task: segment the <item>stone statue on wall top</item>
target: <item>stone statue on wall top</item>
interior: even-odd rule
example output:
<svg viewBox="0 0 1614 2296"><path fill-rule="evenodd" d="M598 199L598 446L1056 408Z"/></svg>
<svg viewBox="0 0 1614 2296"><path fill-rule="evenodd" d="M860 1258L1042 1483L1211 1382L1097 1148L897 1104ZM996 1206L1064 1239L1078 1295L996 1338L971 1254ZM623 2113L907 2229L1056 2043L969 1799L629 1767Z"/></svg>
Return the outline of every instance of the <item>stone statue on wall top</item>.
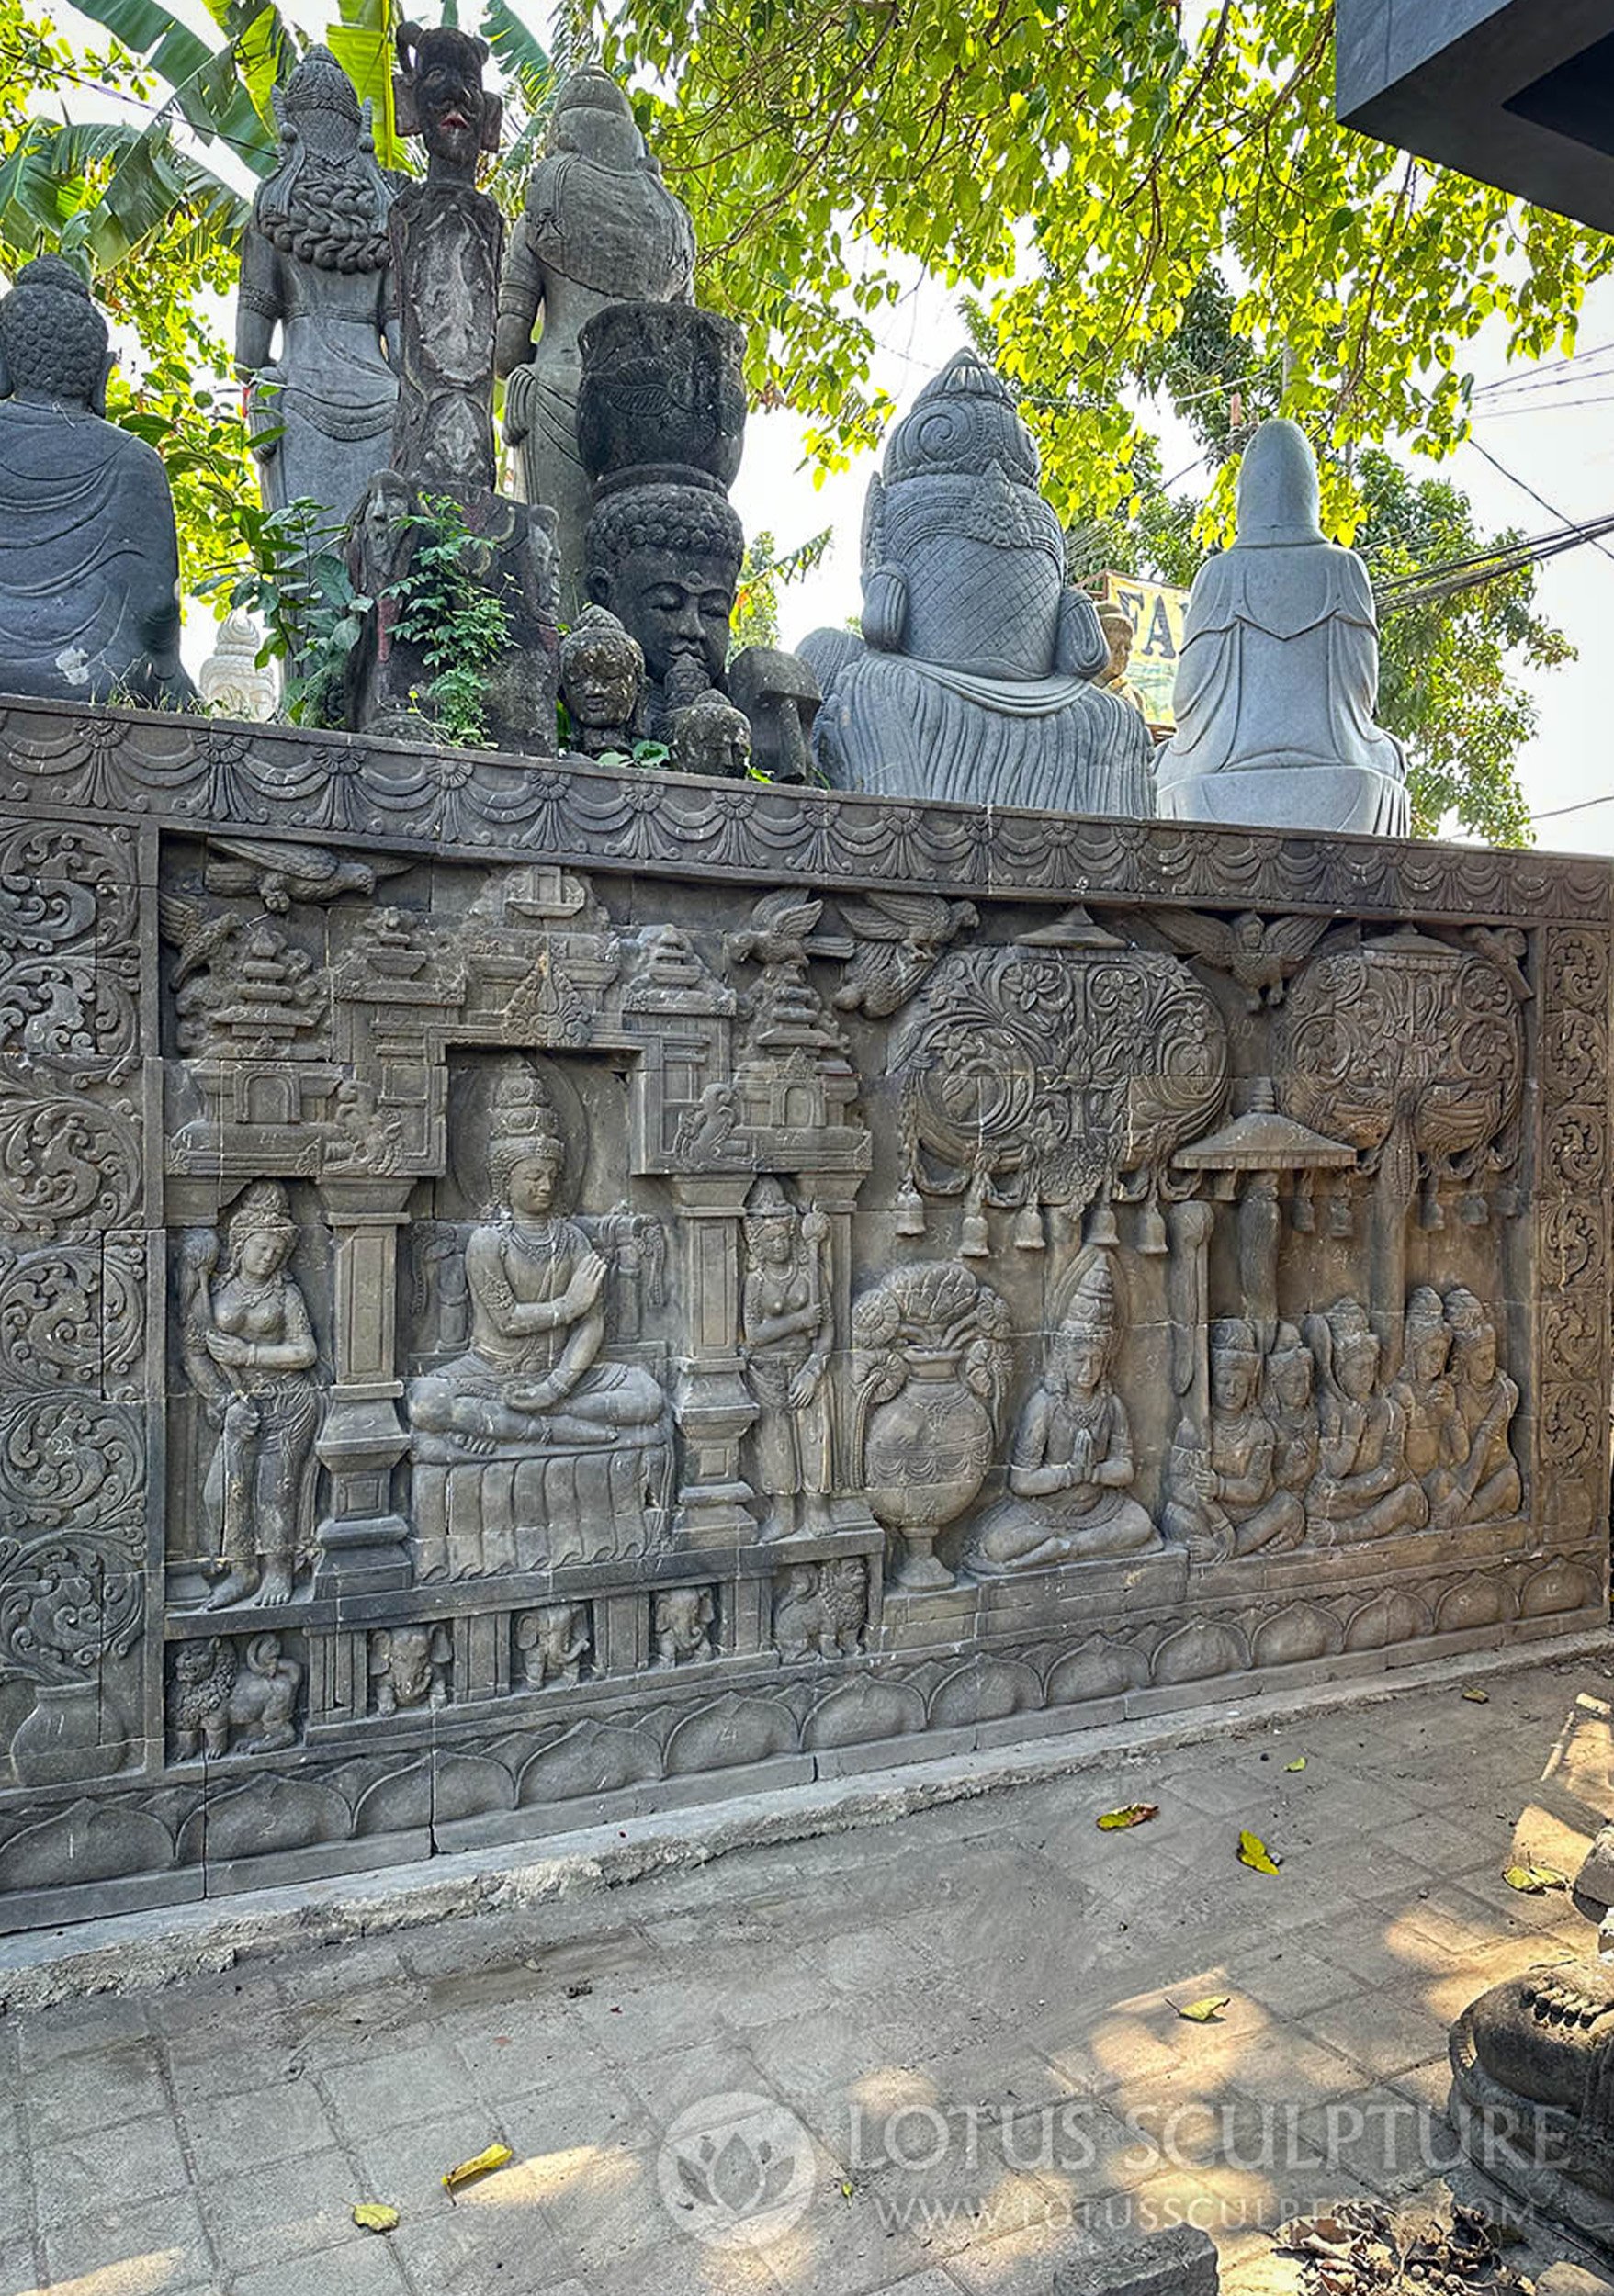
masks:
<svg viewBox="0 0 1614 2296"><path fill-rule="evenodd" d="M83 701L186 705L196 694L179 658L178 553L172 501L162 462L150 445L104 418L107 384L113 364L107 324L73 267L56 256L42 256L23 266L0 305L0 692Z"/></svg>
<svg viewBox="0 0 1614 2296"><path fill-rule="evenodd" d="M389 219L395 192L376 161L369 115L334 56L316 46L273 96L281 141L280 162L256 192L243 244L237 310L236 366L248 386L247 401L265 503L273 512L304 498L321 505L331 532L343 531L374 472L386 462L399 385L387 354L393 327Z"/></svg>
<svg viewBox="0 0 1614 2296"><path fill-rule="evenodd" d="M609 1266L580 1225L554 1211L565 1154L555 1109L536 1072L520 1064L502 1075L491 1112L489 1170L497 1209L471 1235L464 1255L472 1318L468 1350L413 1381L408 1392L425 1576L447 1568L454 1574L639 1551L648 1544L647 1495L664 1485L671 1442L666 1398L648 1369L606 1356L604 1297ZM422 1470L472 1470L452 1492ZM480 1462L499 1462L499 1472L485 1477Z"/></svg>
<svg viewBox="0 0 1614 2296"><path fill-rule="evenodd" d="M889 437L882 474L871 481L863 536L863 636L821 629L801 647L826 696L815 727L815 758L833 785L902 798L922 797L1146 817L1153 816L1152 742L1138 710L1097 685L1110 657L1093 602L1066 584L1063 531L1038 490L1039 453L1004 384L973 351L961 352L931 381Z"/></svg>
<svg viewBox="0 0 1614 2296"><path fill-rule="evenodd" d="M415 625L407 639L400 635L399 589L413 569L426 521L451 507L467 531L464 557L475 587L503 607L509 633L503 651L481 676L481 716L491 746L548 757L556 750L557 580L552 513L498 493L492 410L496 305L505 227L496 203L475 187L479 156L498 149L502 102L480 84L488 45L449 26L424 30L407 23L397 33L396 114L401 133L419 137L427 152L427 174L395 198L389 217L399 393L392 430L390 467L374 475L347 535L348 568L361 591L378 602L347 663L347 713L356 728L405 739L429 738L435 711L431 691L443 664Z"/></svg>
<svg viewBox="0 0 1614 2296"><path fill-rule="evenodd" d="M1191 591L1175 692L1176 732L1157 758L1158 811L1165 818L1405 836L1410 826L1404 757L1395 739L1372 721L1378 689L1377 616L1366 568L1356 553L1326 542L1320 527L1317 467L1309 443L1296 423L1279 418L1259 427L1239 472L1236 543L1202 568Z"/></svg>
<svg viewBox="0 0 1614 2296"><path fill-rule="evenodd" d="M1060 1330L1051 1345L1047 1367L1021 1416L1010 1457L1007 1495L991 1507L967 1535L962 1562L976 1577L993 1577L1080 1560L1129 1554L1160 1545L1159 1536L1144 1507L1131 1494L1135 1465L1127 1412L1111 1380L1122 1322L1114 1267L1108 1251L1090 1246L1079 1265Z"/></svg>
<svg viewBox="0 0 1614 2296"><path fill-rule="evenodd" d="M571 617L584 594L584 536L591 508L590 482L578 454L577 409L581 370L581 331L590 318L611 303L688 302L692 298L695 248L688 211L663 185L620 86L603 70L588 65L570 74L559 92L547 149L528 180L523 210L512 233L499 295L497 371L507 379L503 434L519 457L520 492L528 502L547 504L557 512L563 616Z"/></svg>
<svg viewBox="0 0 1614 2296"><path fill-rule="evenodd" d="M203 1231L187 1253L181 1272L182 1348L187 1375L217 1435L203 1486L203 1506L224 1573L208 1605L217 1610L250 1599L260 1604L281 1604L292 1599L297 1564L312 1545L316 1461L313 1448L321 1414L317 1345L300 1288L288 1271L298 1235L282 1184L265 1180L247 1187L231 1211L221 1261L217 1234Z"/></svg>
<svg viewBox="0 0 1614 2296"><path fill-rule="evenodd" d="M616 617L602 606L589 604L577 614L559 644L560 692L570 719L570 748L583 756L629 755L640 731L646 679L643 651Z"/></svg>

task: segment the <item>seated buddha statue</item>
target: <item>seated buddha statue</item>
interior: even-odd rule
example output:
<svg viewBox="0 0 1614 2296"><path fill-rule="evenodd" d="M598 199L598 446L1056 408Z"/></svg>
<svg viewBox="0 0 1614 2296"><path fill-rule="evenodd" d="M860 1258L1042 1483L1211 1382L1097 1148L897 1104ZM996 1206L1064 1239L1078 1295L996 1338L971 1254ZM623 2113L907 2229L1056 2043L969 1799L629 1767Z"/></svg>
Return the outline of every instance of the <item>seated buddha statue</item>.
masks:
<svg viewBox="0 0 1614 2296"><path fill-rule="evenodd" d="M1281 1462L1292 1477L1281 1476L1280 1435L1272 1419L1260 1404L1264 1364L1255 1326L1246 1318L1227 1318L1213 1322L1210 1332L1212 1397L1208 1446L1180 1429L1168 1458L1164 1526L1168 1538L1187 1547L1194 1559L1207 1564L1261 1552L1283 1552L1300 1544L1304 1533L1304 1503L1292 1488L1290 1431L1286 1429ZM1285 1369L1300 1374L1285 1349ZM1309 1390L1309 1351L1305 1373Z"/></svg>
<svg viewBox="0 0 1614 2296"><path fill-rule="evenodd" d="M863 531L863 631L818 630L800 647L825 695L814 726L814 759L831 785L887 795L1150 817L1155 814L1151 738L1139 711L1099 685L1111 654L1092 601L1066 583L1063 530L1038 490L1039 453L1003 382L974 352L963 351L924 388L888 440L882 474L872 479Z"/></svg>
<svg viewBox="0 0 1614 2296"><path fill-rule="evenodd" d="M457 1576L499 1568L525 1568L642 1551L649 1537L645 1511L663 1497L672 1440L668 1402L658 1381L642 1367L606 1358L604 1294L609 1266L579 1224L553 1210L564 1157L558 1120L536 1072L519 1066L503 1077L494 1097L489 1165L498 1216L473 1230L464 1255L470 1308L470 1345L461 1356L412 1379L408 1394L424 1576L448 1568ZM466 1469L449 1489L423 1469ZM545 1460L564 1456L568 1470L559 1478L547 1471ZM480 1463L497 1462L501 1471L489 1480Z"/></svg>
<svg viewBox="0 0 1614 2296"><path fill-rule="evenodd" d="M1354 552L1327 542L1321 530L1317 464L1304 432L1281 418L1259 427L1239 468L1235 545L1208 561L1191 585L1175 688L1175 732L1155 762L1162 818L1404 836L1410 827L1405 760L1396 739L1374 723L1379 658L1376 611L1366 567Z"/></svg>
<svg viewBox="0 0 1614 2296"><path fill-rule="evenodd" d="M1050 1351L1050 1360L1019 1422L1008 1472L1008 1494L989 1508L966 1536L962 1562L976 1578L1000 1577L1071 1562L1132 1554L1162 1544L1149 1514L1131 1492L1135 1469L1128 1415L1111 1381L1120 1322L1114 1277L1107 1253L1098 1248L1078 1273L1067 1312Z"/></svg>
<svg viewBox="0 0 1614 2296"><path fill-rule="evenodd" d="M179 571L175 518L166 474L153 448L104 417L111 357L107 327L74 268L58 256L42 256L24 265L0 305L0 692L173 707L195 702L195 689L180 663Z"/></svg>

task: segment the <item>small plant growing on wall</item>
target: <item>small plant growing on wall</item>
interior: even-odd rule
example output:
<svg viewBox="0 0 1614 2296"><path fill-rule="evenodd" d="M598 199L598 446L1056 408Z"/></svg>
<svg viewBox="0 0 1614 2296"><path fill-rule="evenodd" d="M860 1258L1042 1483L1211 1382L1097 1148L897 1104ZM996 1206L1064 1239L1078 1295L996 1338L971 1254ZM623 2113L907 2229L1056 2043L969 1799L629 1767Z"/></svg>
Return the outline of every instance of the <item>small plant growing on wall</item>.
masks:
<svg viewBox="0 0 1614 2296"><path fill-rule="evenodd" d="M489 739L486 716L488 674L512 639L509 610L484 586L480 560L482 554L458 504L447 496L423 497L421 508L401 522L418 533L409 568L389 592L400 610L392 629L396 637L419 646L433 680L421 696L441 737L457 746L485 746Z"/></svg>

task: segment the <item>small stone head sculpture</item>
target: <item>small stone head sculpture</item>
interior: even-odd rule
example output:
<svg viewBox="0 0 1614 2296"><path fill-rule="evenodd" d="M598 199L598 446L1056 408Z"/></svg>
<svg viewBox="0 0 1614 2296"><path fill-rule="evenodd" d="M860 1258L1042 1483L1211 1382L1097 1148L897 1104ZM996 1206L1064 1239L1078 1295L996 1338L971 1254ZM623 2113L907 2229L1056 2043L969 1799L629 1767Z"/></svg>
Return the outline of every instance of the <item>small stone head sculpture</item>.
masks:
<svg viewBox="0 0 1614 2296"><path fill-rule="evenodd" d="M561 640L559 657L561 691L570 722L573 745L585 754L597 755L605 750L628 748L634 737L645 686L645 662L642 648L615 615L601 605L588 605Z"/></svg>
<svg viewBox="0 0 1614 2296"><path fill-rule="evenodd" d="M588 590L593 602L609 608L640 644L649 676L672 706L693 699L705 687L721 685L729 644L730 624L743 549L743 529L724 495L683 484L666 483L626 488L601 501L590 520L585 547Z"/></svg>
<svg viewBox="0 0 1614 2296"><path fill-rule="evenodd" d="M777 1179L765 1176L754 1186L746 1202L744 1230L748 1255L753 1265L787 1266L794 1255L796 1239L796 1210Z"/></svg>
<svg viewBox="0 0 1614 2296"><path fill-rule="evenodd" d="M1109 649L1103 681L1107 685L1117 685L1125 679L1135 636L1131 619L1120 604L1104 601L1098 605L1097 613Z"/></svg>
<svg viewBox="0 0 1614 2296"><path fill-rule="evenodd" d="M107 383L114 365L107 325L74 266L60 257L46 254L22 266L9 293L0 299L0 397L57 404L104 414Z"/></svg>
<svg viewBox="0 0 1614 2296"><path fill-rule="evenodd" d="M1279 1413L1295 1414L1310 1410L1316 1369L1310 1351L1293 1324L1280 1323L1266 1366L1270 1406Z"/></svg>
<svg viewBox="0 0 1614 2296"><path fill-rule="evenodd" d="M1415 1387L1430 1387L1445 1374L1452 1343L1452 1332L1440 1297L1431 1287L1416 1288L1408 1301L1404 1332L1404 1361L1407 1376Z"/></svg>
<svg viewBox="0 0 1614 2296"><path fill-rule="evenodd" d="M751 721L752 758L759 769L776 783L805 782L809 772L811 728L822 698L818 681L807 665L793 653L769 647L750 647L735 658L727 673L730 698Z"/></svg>
<svg viewBox="0 0 1614 2296"><path fill-rule="evenodd" d="M1347 1298L1337 1300L1322 1316L1306 1318L1306 1336L1324 1379L1339 1398L1353 1403L1366 1402L1371 1396L1377 1380L1381 1357L1380 1343L1360 1301Z"/></svg>
<svg viewBox="0 0 1614 2296"><path fill-rule="evenodd" d="M396 41L400 70L393 79L398 132L421 138L428 153L428 176L435 180L473 182L480 155L498 151L502 118L501 98L483 89L481 75L491 52L487 42L446 25L425 29L411 22L399 27Z"/></svg>
<svg viewBox="0 0 1614 2296"><path fill-rule="evenodd" d="M1053 1353L1053 1380L1069 1395L1091 1396L1107 1379L1114 1351L1120 1317L1114 1270L1108 1251L1089 1245L1078 1258Z"/></svg>
<svg viewBox="0 0 1614 2296"><path fill-rule="evenodd" d="M564 1147L554 1107L537 1074L523 1064L506 1071L496 1086L490 1113L489 1176L494 1201L524 1221L541 1221L548 1217L564 1168Z"/></svg>
<svg viewBox="0 0 1614 2296"><path fill-rule="evenodd" d="M716 689L709 689L673 714L669 723L670 763L672 771L713 778L745 779L751 755L751 727L744 714Z"/></svg>

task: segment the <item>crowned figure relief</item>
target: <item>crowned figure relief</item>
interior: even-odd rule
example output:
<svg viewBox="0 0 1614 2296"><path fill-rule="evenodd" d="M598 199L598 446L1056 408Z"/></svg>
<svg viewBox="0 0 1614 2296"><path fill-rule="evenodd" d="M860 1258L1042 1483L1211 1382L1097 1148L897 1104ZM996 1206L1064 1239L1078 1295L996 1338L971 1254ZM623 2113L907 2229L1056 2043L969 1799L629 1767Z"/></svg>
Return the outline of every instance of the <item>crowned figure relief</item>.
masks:
<svg viewBox="0 0 1614 2296"><path fill-rule="evenodd" d="M463 1355L412 1381L409 1392L422 1573L457 1576L635 1555L652 1543L657 1509L664 1505L671 1459L670 1412L662 1389L648 1368L605 1356L607 1262L580 1225L553 1210L565 1168L565 1148L553 1103L537 1071L522 1064L503 1073L493 1094L488 1158L494 1215L471 1233L464 1255L471 1319L470 1345Z"/></svg>

